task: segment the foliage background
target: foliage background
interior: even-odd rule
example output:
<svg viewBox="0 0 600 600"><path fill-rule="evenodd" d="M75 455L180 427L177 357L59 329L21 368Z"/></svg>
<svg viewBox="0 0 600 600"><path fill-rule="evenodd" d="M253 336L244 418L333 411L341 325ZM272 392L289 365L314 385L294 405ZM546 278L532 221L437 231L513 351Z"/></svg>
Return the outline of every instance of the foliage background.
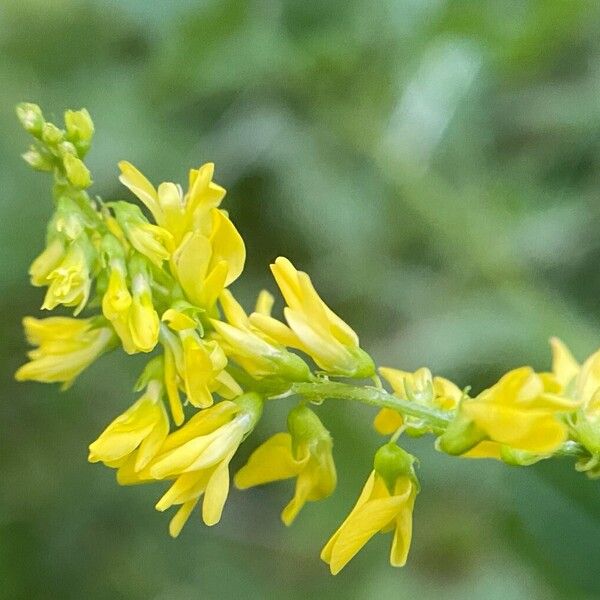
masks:
<svg viewBox="0 0 600 600"><path fill-rule="evenodd" d="M420 456L423 487L416 509L414 546L406 569L394 570L387 565L388 537L374 540L338 578L331 578L318 557L320 547L351 505L366 475L377 439L370 425L371 412L358 406L325 405L321 410L334 434L341 485L332 500L308 507L289 531L278 523L278 511L292 491L288 483L231 495L221 525L208 530L194 517L176 542L166 535L167 518L152 509L160 489L118 489L109 470L86 464L86 446L127 404L141 362L112 355L88 371L66 395L49 386L14 383L11 376L26 352L19 319L37 312L43 292L29 287L26 267L41 247L50 204L46 177L30 173L18 156L28 142L15 121L13 106L22 99L41 103L48 115L59 117L64 108L86 106L96 121L97 137L90 159L97 194L113 198L126 194L116 180L116 161L126 157L155 180L185 181L187 169L211 159L217 163L217 180L229 189L228 207L248 243L247 275L235 288L248 302L269 281L267 264L281 252L310 272L323 296L360 332L363 344L382 364L412 369L424 364L479 391L509 367L527 363L543 370L549 365L548 335L559 335L582 356L599 345L600 228L600 6L587 1L352 0L164 2L3 0L0 6L0 255L0 370L0 596L7 598L379 598L516 599L600 597L600 487L574 474L568 460L524 469L447 458L430 450L430 440L410 443ZM284 425L285 407L271 411L250 446Z"/></svg>

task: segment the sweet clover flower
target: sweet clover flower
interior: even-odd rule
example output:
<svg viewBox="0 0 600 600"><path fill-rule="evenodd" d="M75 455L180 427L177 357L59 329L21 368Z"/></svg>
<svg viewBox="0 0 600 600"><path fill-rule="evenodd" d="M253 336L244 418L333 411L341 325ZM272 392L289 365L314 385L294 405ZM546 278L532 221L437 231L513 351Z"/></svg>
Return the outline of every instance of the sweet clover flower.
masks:
<svg viewBox="0 0 600 600"><path fill-rule="evenodd" d="M200 501L203 523L214 526L221 518L230 487L229 465L270 404L296 399L288 414L287 431L276 433L256 448L235 475L234 483L241 490L281 480L294 480L294 494L280 515L289 526L307 503L327 499L338 485L332 436L316 412L323 401L362 402L379 410L374 422L377 432L391 439L375 453L373 469L353 509L322 550L321 556L335 575L376 533L392 532L391 565L405 565L412 538L412 513L419 486L415 471L416 459L398 445L402 435L434 436L437 450L464 458L495 458L520 467L557 456L574 457L576 469L592 477L600 477L600 350L580 365L562 342L552 339L552 372L537 373L530 367L515 369L478 395L430 372L426 366L413 372L383 366L378 372L392 391L384 389L371 356L360 346L357 334L317 293L308 274L295 268L289 260L279 256L270 267L284 302L283 319L278 318L275 297L265 290L259 293L254 310L248 314L230 288L243 272L246 255L245 244L227 212L220 208L226 191L213 181L214 165L210 162L190 171L186 193L177 183L165 182L156 187L128 161L119 162L120 180L142 205L123 200L106 202L87 193L93 179L84 161L94 134L94 123L86 110L66 111L62 127L47 121L37 104L19 104L16 114L34 142L22 157L34 169L52 175L55 210L48 224L44 247L28 270L33 286L45 288L42 310L67 309L80 316L24 317L25 338L35 347L28 353L29 361L17 370L16 379L69 385L104 353L120 348L125 355L141 354L146 364L134 390L141 393L136 402L124 401L122 411L89 446L89 461L115 469L117 482L123 485L150 483L169 485L155 505L160 513L176 506L168 531L176 538Z"/></svg>

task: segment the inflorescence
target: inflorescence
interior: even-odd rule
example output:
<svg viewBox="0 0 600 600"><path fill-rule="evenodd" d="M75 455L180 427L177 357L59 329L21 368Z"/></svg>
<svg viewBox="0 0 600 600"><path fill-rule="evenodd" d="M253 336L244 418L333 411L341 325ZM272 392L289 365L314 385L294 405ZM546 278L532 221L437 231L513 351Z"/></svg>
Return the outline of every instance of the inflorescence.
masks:
<svg viewBox="0 0 600 600"><path fill-rule="evenodd" d="M580 365L560 340L552 339L552 371L539 373L528 367L517 368L476 396L422 367L414 373L376 366L351 327L324 304L307 275L281 256L270 267L285 304L283 321L271 315L275 297L265 290L259 292L253 312L247 313L228 288L243 274L245 243L221 205L226 191L212 180L214 167L210 162L190 171L187 192L174 182L161 183L157 188L129 162L119 162L120 181L142 202L104 201L87 193L92 181L84 161L95 129L86 109L65 112L63 129L45 120L37 104L20 104L16 114L35 142L22 158L34 169L52 173L55 211L47 227L46 245L29 270L32 284L46 289L42 309L72 308L74 317L23 318L31 359L16 372L16 379L71 385L75 378L104 353L120 348L127 354L146 353L150 357L134 389L140 397L110 424L89 447L89 460L113 468L121 486L164 480L168 487L155 506L160 512L175 507L168 531L176 537L202 498L202 518L207 525L218 524L230 489L229 462L257 424L268 401L295 396L299 400L288 416L287 431L277 433L257 447L233 479L239 489L295 478L295 493L282 512L282 521L290 526L306 502L325 499L334 492L337 480L331 435L310 406L328 399L354 400L380 408L373 425L380 434L390 438L374 455L373 468L353 509L320 553L336 574L377 532L393 532L390 561L393 566L404 566L411 542L413 505L420 488L415 471L415 458L397 444L401 435L434 435L437 451L466 458L493 458L512 465L527 465L559 455L573 456L576 469L592 477L600 477L600 350ZM392 392L384 390L378 374L390 385Z"/></svg>

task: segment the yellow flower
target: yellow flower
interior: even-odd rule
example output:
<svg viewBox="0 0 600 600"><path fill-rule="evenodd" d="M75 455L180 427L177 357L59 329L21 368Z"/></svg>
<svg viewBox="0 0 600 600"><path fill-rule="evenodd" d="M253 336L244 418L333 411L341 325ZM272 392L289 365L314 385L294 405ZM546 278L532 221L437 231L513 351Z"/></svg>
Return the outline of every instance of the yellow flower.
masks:
<svg viewBox="0 0 600 600"><path fill-rule="evenodd" d="M184 197L180 186L169 182L160 184L158 190L145 178L143 174L127 161L120 161L119 166L121 173L119 179L127 187L145 204L152 214L157 224L171 233L178 246L187 232L202 229L206 235L206 226L207 216L210 210L219 206L225 194L225 190L212 181L214 169L214 164L208 163L196 170L192 169L189 174L189 191Z"/></svg>
<svg viewBox="0 0 600 600"><path fill-rule="evenodd" d="M158 315L153 305L151 288L149 284L147 275L143 271L134 272L132 274L132 299L128 316L129 328L132 340L136 349L143 352L148 352L152 351L158 342L160 322Z"/></svg>
<svg viewBox="0 0 600 600"><path fill-rule="evenodd" d="M461 390L452 382L442 377L433 377L429 369L421 368L413 373L390 368L382 367L378 371L390 384L396 396L400 398L431 406L443 410L452 410L456 408L463 394ZM374 427L381 435L392 435L404 422L402 415L393 409L382 408L374 419ZM417 429L421 426L415 418L408 421Z"/></svg>
<svg viewBox="0 0 600 600"><path fill-rule="evenodd" d="M294 496L284 509L281 516L284 523L289 526L295 519L306 502L324 499L333 493L337 480L336 472L332 454L332 442L331 437L318 418L311 410L302 405L292 411L288 420L290 433L278 433L270 438L253 452L247 463L235 476L235 484L240 490L272 482L297 477Z"/></svg>
<svg viewBox="0 0 600 600"><path fill-rule="evenodd" d="M213 307L221 292L238 278L243 270L245 259L245 246L243 240L233 224L222 210L212 208L209 214L210 230L197 229L187 234L173 255L171 263L172 269L189 300L194 304L207 310Z"/></svg>
<svg viewBox="0 0 600 600"><path fill-rule="evenodd" d="M105 326L99 326L97 319L76 319L65 317L53 317L41 320L26 316L23 321L26 336L29 343L38 347L28 353L30 361L18 369L15 376L18 381L31 380L48 383L64 382L63 389L69 387L74 379L95 360L112 346L115 340L112 329Z"/></svg>
<svg viewBox="0 0 600 600"><path fill-rule="evenodd" d="M216 338L228 356L240 365L248 373L254 378L259 379L270 376L279 376L290 381L306 381L310 376L309 368L303 360L269 337L253 326L242 307L235 299L229 290L224 290L220 296L220 303L227 321L210 320L217 334ZM264 309L269 307L269 297L264 293L259 296L258 308Z"/></svg>
<svg viewBox="0 0 600 600"><path fill-rule="evenodd" d="M156 506L157 510L163 511L175 505L181 506L170 523L169 532L174 537L178 536L182 528L200 499L204 495L202 514L205 524L213 525L219 522L229 490L229 463L243 439L252 431L262 413L262 399L254 392L239 397L234 402L224 401L198 413L182 427L168 436L159 454L140 472L136 473L130 460L119 469L118 480L121 484L131 484L156 479L175 479L174 483L158 502Z"/></svg>
<svg viewBox="0 0 600 600"><path fill-rule="evenodd" d="M250 318L252 324L282 345L298 349L311 356L318 366L328 372L349 377L368 377L374 374L374 366L371 358L359 346L358 336L346 323L331 311L318 295L307 273L296 270L290 261L280 256L270 267L287 304L284 314L289 327L269 316L255 312Z"/></svg>
<svg viewBox="0 0 600 600"><path fill-rule="evenodd" d="M566 346L558 338L553 338L551 342L553 357L552 369L556 378L563 387L565 394L572 397L581 403L580 409L570 417L570 422L574 432L574 436L592 455L592 462L583 461L576 467L581 470L587 470L586 466L595 467L600 459L600 351L593 353L580 366Z"/></svg>
<svg viewBox="0 0 600 600"><path fill-rule="evenodd" d="M245 260L245 248L243 240L225 212L217 208L225 194L225 190L211 181L215 165L207 164L190 172L189 192L184 196L180 187L172 183L162 183L157 189L131 164L124 161L118 164L121 170L120 180L145 204L162 230L169 233L176 250L171 259L171 267L188 298L194 304L205 309L212 308L222 290L236 280L242 272Z"/></svg>
<svg viewBox="0 0 600 600"><path fill-rule="evenodd" d="M207 341L203 339L192 329L179 331L177 336L171 332L163 325L161 329L161 337L165 351L165 376L170 379L166 384L173 414L181 414L179 394L177 389L182 388L185 392L189 402L196 407L205 408L213 404L212 392L216 392L225 398L232 398L242 393L241 389L234 379L225 369L227 365L227 358L216 340Z"/></svg>
<svg viewBox="0 0 600 600"><path fill-rule="evenodd" d="M386 445L377 452L375 459L375 468L371 473L352 511L324 547L321 553L322 560L329 564L332 575L337 574L376 533L393 531L393 538L390 556L390 565L400 567L406 563L412 537L412 515L415 498L419 488L412 466L414 458L399 448ZM382 458L385 464L381 466Z"/></svg>
<svg viewBox="0 0 600 600"><path fill-rule="evenodd" d="M127 271L123 257L119 255L114 255L109 258L109 267L110 273L107 288L102 299L102 311L104 315L111 323L122 343L124 350L129 354L135 353L137 349L133 341L129 325L129 313L132 302L132 298L127 283ZM112 242L105 241L106 245L113 245ZM112 238L107 237L107 240L112 240ZM120 249L118 243L116 248Z"/></svg>
<svg viewBox="0 0 600 600"><path fill-rule="evenodd" d="M136 471L143 469L158 452L162 446L169 432L169 421L162 400L162 384L158 381L151 381L148 385L145 394L124 413L115 419L89 447L89 462L101 462L111 467L119 467L127 457L135 453L134 467Z"/></svg>
<svg viewBox="0 0 600 600"><path fill-rule="evenodd" d="M82 237L70 243L62 260L50 270L43 285L49 285L42 308L50 310L61 304L65 306L75 306L74 315L79 314L86 304L89 296L91 286L90 269L90 255L92 251L86 238Z"/></svg>
<svg viewBox="0 0 600 600"><path fill-rule="evenodd" d="M560 387L553 378L536 374L530 367L522 367L506 374L493 386L475 397L466 399L461 403L456 419L438 440L438 447L449 454L460 454L473 458L502 458L502 445L510 449L544 456L551 455L568 438L568 428L561 416L567 415L577 409L578 402L558 395Z"/></svg>
<svg viewBox="0 0 600 600"><path fill-rule="evenodd" d="M32 263L29 270L32 285L39 287L48 285L48 276L63 260L65 253L65 242L59 237L55 237L48 244L44 250Z"/></svg>
<svg viewBox="0 0 600 600"><path fill-rule="evenodd" d="M128 240L134 248L161 269L163 261L168 260L171 255L171 249L173 245L173 239L171 234L163 228L149 223L137 206L126 202L121 201L109 204L115 213L116 220L124 232Z"/></svg>

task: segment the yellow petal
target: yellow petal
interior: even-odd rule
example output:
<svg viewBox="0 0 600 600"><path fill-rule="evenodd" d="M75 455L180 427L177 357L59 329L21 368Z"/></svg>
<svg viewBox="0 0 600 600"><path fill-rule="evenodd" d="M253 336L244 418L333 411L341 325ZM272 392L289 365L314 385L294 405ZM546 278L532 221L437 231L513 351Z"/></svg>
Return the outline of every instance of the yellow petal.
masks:
<svg viewBox="0 0 600 600"><path fill-rule="evenodd" d="M178 537L180 533L192 512L198 502L198 498L191 500L182 505L170 522L169 527L169 534L174 538Z"/></svg>
<svg viewBox="0 0 600 600"><path fill-rule="evenodd" d="M356 513L368 500L372 495L375 485L376 475L375 471L372 471L363 488L353 508L339 528L332 536L323 548L320 556L323 561L330 563L334 547L341 533L349 521Z"/></svg>
<svg viewBox="0 0 600 600"><path fill-rule="evenodd" d="M245 261L246 254L244 241L233 224L224 212L216 208L212 210L212 217L213 221L210 239L212 246L212 264L215 265L221 261L225 261L228 267L225 285L228 286L239 277L243 270Z"/></svg>
<svg viewBox="0 0 600 600"><path fill-rule="evenodd" d="M402 415L393 409L386 408L382 408L375 417L373 424L376 431L382 435L391 435L401 427L404 421Z"/></svg>
<svg viewBox="0 0 600 600"><path fill-rule="evenodd" d="M564 388L576 376L580 369L579 365L566 345L559 338L553 337L550 340L552 355L552 370L560 383Z"/></svg>
<svg viewBox="0 0 600 600"><path fill-rule="evenodd" d="M330 568L333 575L337 574L375 534L387 526L390 522L396 518L404 505L410 492L408 490L405 495L391 496L367 501L350 517L341 530L331 553Z"/></svg>
<svg viewBox="0 0 600 600"><path fill-rule="evenodd" d="M197 231L188 235L183 241L173 256L174 268L180 284L191 302L202 307L202 296L204 280L206 276L212 252L212 247L209 239L200 232Z"/></svg>
<svg viewBox="0 0 600 600"><path fill-rule="evenodd" d="M243 308L229 290L223 290L219 297L220 304L227 322L231 325L237 328L242 329L248 328L249 324L248 318Z"/></svg>
<svg viewBox="0 0 600 600"><path fill-rule="evenodd" d="M463 391L459 387L449 380L442 377L437 376L433 378L433 384L435 396L435 403L444 410L451 410L457 407L463 395Z"/></svg>
<svg viewBox="0 0 600 600"><path fill-rule="evenodd" d="M274 303L274 299L273 295L266 290L261 290L257 298L255 308L255 312L266 316L270 316L272 308Z"/></svg>
<svg viewBox="0 0 600 600"><path fill-rule="evenodd" d="M164 381L170 408L173 419L176 425L181 425L184 420L184 416L177 379L177 372L173 353L168 345L164 345Z"/></svg>
<svg viewBox="0 0 600 600"><path fill-rule="evenodd" d="M220 521L223 509L229 493L229 462L234 453L231 453L218 465L207 484L202 510L202 515L204 523L209 526L214 525Z"/></svg>
<svg viewBox="0 0 600 600"><path fill-rule="evenodd" d="M395 567L400 567L405 566L412 539L412 515L416 493L414 489L410 489L408 497L400 512L396 518L395 527L390 556L390 564ZM405 479L403 483L412 487L412 482ZM400 494L403 492L397 488L395 493Z"/></svg>
<svg viewBox="0 0 600 600"><path fill-rule="evenodd" d="M157 193L153 185L147 180L143 174L130 163L126 161L120 161L118 165L121 171L119 178L122 184L129 188L146 206L150 211L154 217L155 221L159 224L163 222L163 214L158 203L157 197Z"/></svg>
<svg viewBox="0 0 600 600"><path fill-rule="evenodd" d="M295 477L302 469L308 459L307 455L303 461L296 460L292 453L292 441L289 433L277 433L262 444L251 454L246 464L235 474L234 481L237 488L244 489L271 482Z"/></svg>
<svg viewBox="0 0 600 600"><path fill-rule="evenodd" d="M501 446L499 443L490 441L482 441L461 456L471 458L491 458L501 460Z"/></svg>

